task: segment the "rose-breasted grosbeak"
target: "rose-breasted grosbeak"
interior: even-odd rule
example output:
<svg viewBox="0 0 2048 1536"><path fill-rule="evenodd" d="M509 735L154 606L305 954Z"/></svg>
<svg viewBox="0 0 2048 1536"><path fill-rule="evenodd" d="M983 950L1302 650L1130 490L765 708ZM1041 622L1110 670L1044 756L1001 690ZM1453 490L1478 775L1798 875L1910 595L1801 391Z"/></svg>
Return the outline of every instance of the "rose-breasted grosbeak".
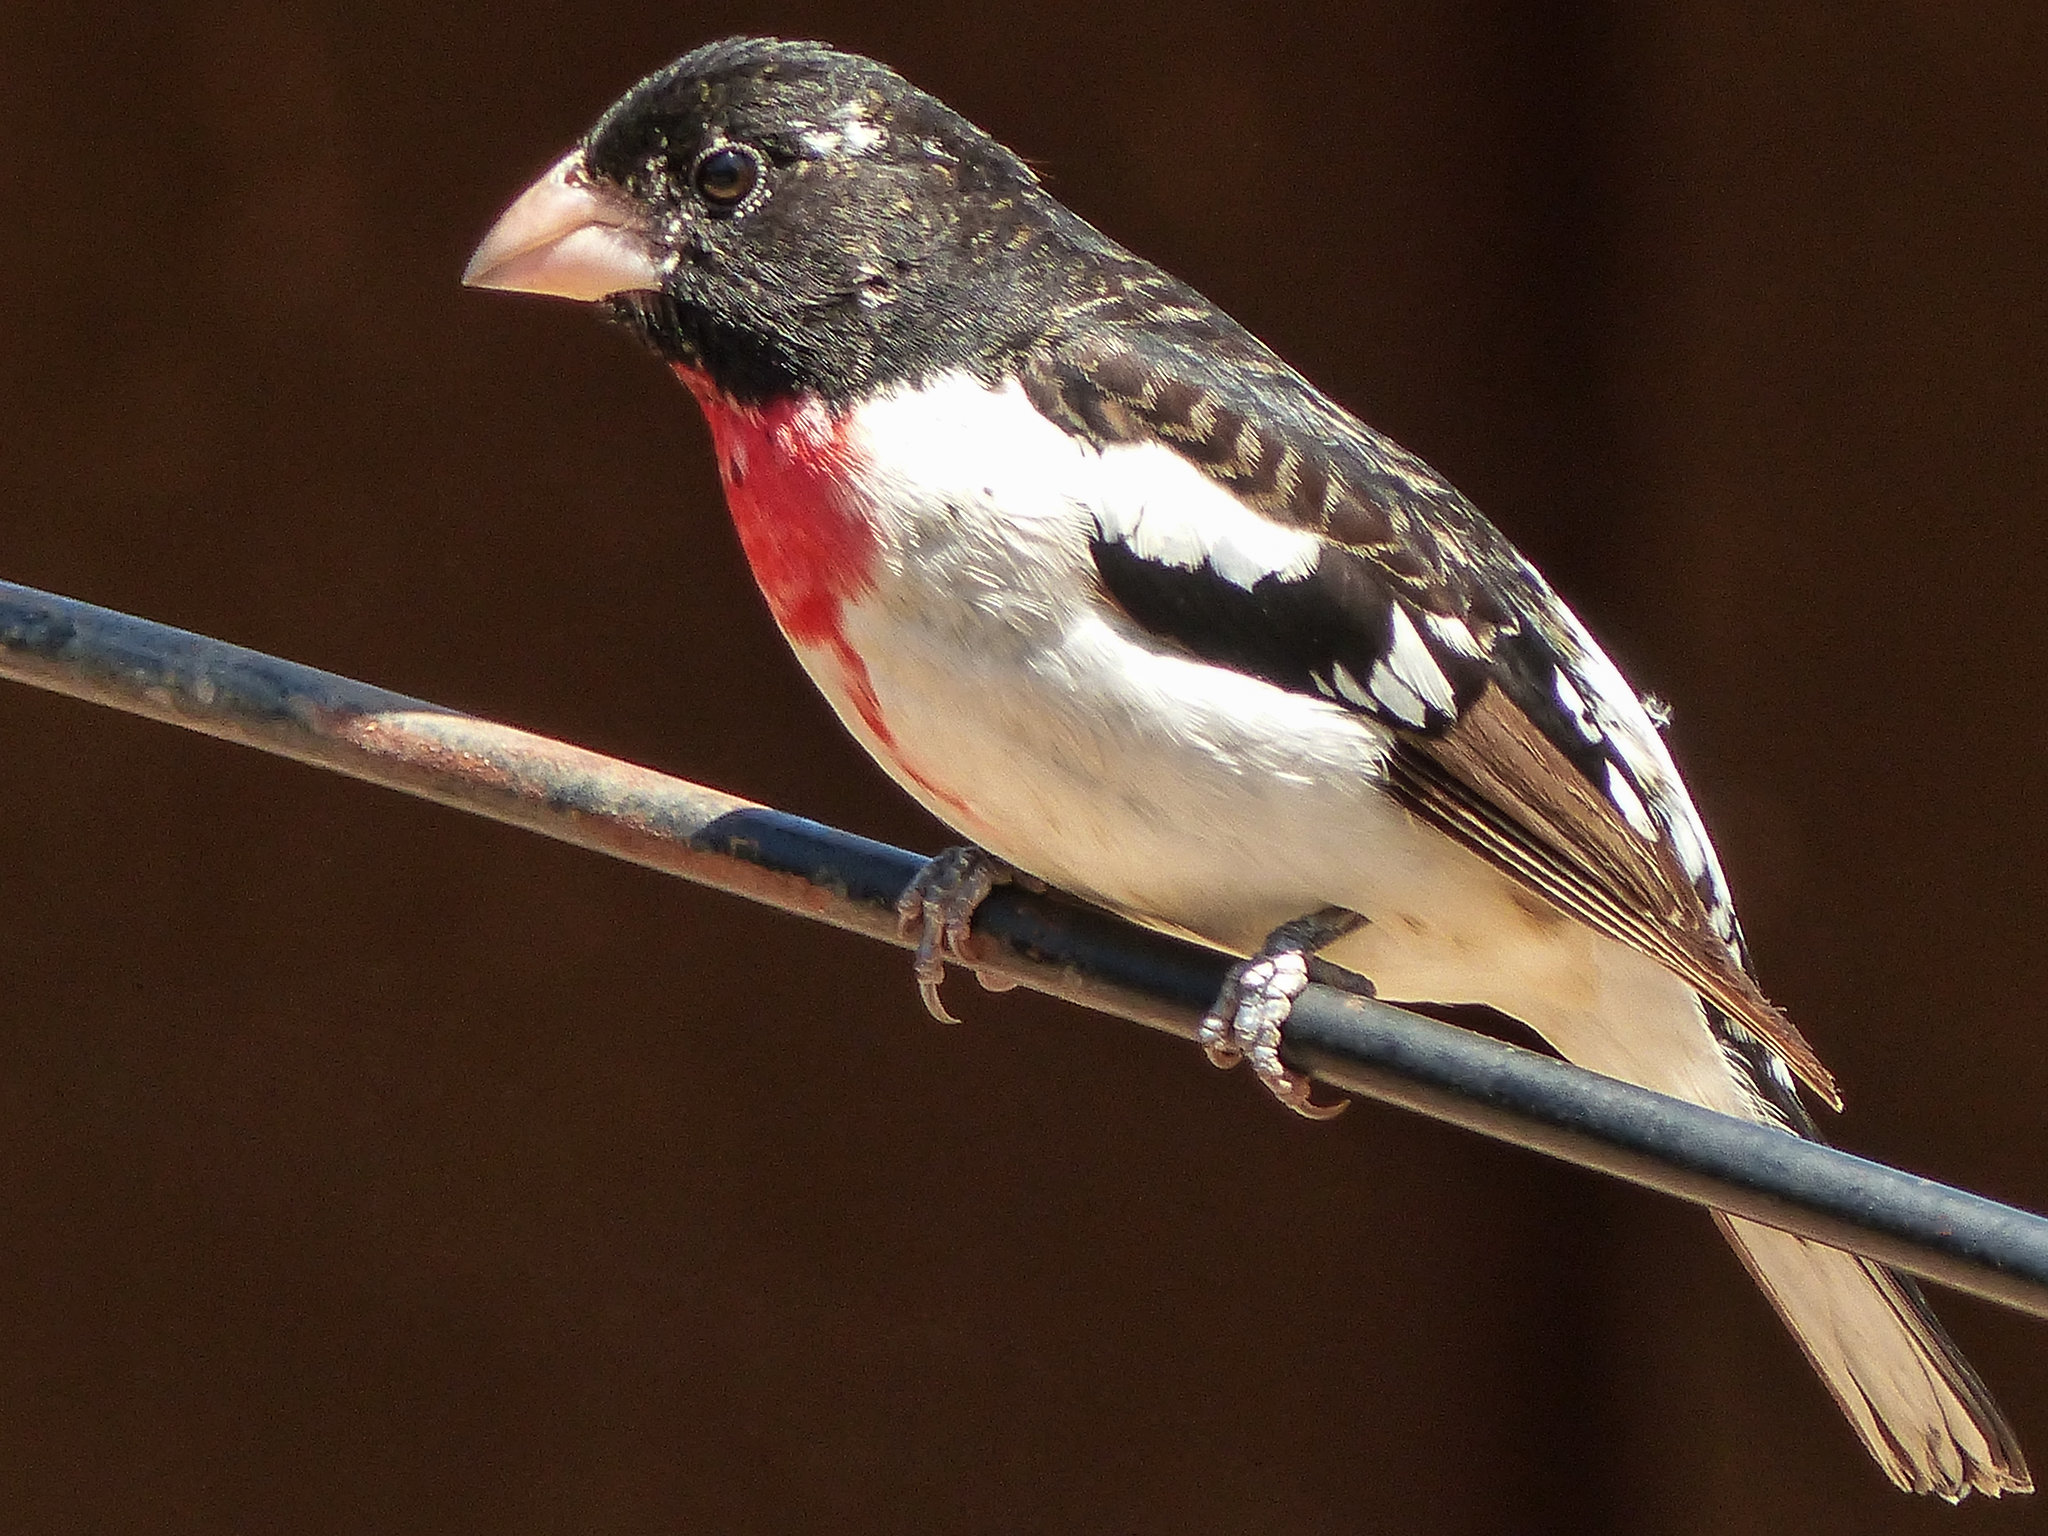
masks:
<svg viewBox="0 0 2048 1536"><path fill-rule="evenodd" d="M1491 1004L1588 1068L1799 1134L1813 1134L1794 1079L1835 1104L1833 1083L1802 1036L1757 990L1715 853L1646 707L1543 578L1441 476L1340 409L1198 293L1113 243L1050 197L1016 155L882 65L818 45L743 38L701 48L637 86L492 229L466 273L469 283L605 303L670 363L705 411L739 537L778 624L849 730L912 795L1002 863L1135 917L1247 955L1204 1030L1219 1061L1246 1056L1287 1103L1314 1108L1277 1056L1278 1027L1318 949L1397 999ZM1726 1215L1718 1219L1879 1463L1899 1486L1953 1498L2032 1486L2010 1429L1909 1281L1868 1260ZM923 884L927 986L997 866L955 856Z"/></svg>

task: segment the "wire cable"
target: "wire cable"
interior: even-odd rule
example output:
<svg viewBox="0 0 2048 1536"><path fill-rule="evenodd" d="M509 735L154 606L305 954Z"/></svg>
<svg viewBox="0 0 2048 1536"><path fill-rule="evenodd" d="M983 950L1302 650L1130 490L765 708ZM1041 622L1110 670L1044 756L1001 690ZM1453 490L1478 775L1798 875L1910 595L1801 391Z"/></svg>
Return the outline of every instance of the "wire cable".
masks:
<svg viewBox="0 0 2048 1536"><path fill-rule="evenodd" d="M233 645L30 588L0 582L0 676L168 723L439 802L899 945L895 902L925 862L918 855L603 755ZM1793 1135L1719 1114L1365 997L1311 985L1297 1001L1285 1032L1284 1059L1318 1080L1670 1194L1870 1256L1929 1280L2048 1319L2048 1219ZM1004 978L1072 1002L1191 1038L1230 959L1060 896L1001 887L977 914L976 960Z"/></svg>

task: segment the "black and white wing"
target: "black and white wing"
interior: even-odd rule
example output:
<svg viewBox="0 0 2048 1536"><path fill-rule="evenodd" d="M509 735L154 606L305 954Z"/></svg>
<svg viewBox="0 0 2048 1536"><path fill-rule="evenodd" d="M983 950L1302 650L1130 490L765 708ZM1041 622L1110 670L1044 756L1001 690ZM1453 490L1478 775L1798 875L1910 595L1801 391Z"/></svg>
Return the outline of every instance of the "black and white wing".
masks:
<svg viewBox="0 0 2048 1536"><path fill-rule="evenodd" d="M1657 728L1628 684L1541 577L1468 502L1424 464L1341 411L1240 328L1196 300L1162 313L1154 294L1140 326L1093 325L1084 339L1047 338L1024 358L1025 386L1040 411L1099 444L1160 441L1196 465L1265 523L1313 538L1312 555L1270 570L1203 552L1199 537L1134 526L1099 527L1092 551L1104 590L1140 627L1196 656L1371 716L1390 730L1389 787L1411 810L1571 916L1659 961L1702 993L1738 1044L1753 1038L1830 1104L1840 1105L1832 1079L1795 1027L1764 998L1751 975L1723 873ZM1790 1083L1772 1071L1758 1086L1798 1114Z"/></svg>

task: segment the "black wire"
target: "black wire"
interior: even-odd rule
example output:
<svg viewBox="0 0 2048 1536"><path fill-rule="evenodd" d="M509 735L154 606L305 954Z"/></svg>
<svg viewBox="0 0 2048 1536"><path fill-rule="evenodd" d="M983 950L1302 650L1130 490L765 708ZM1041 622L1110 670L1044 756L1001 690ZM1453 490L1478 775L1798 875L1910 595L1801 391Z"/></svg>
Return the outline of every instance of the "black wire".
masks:
<svg viewBox="0 0 2048 1536"><path fill-rule="evenodd" d="M895 900L924 862L918 855L654 772L277 658L0 581L0 675L260 748L485 815L895 943ZM2048 1318L2048 1219L1769 1128L1734 1119L1370 999L1311 985L1296 1002L1282 1051L1289 1064L1327 1083L1655 1189L1871 1256L1927 1279ZM1039 990L1187 1036L1220 986L1227 958L1060 897L1002 888L984 905L974 928L994 969Z"/></svg>

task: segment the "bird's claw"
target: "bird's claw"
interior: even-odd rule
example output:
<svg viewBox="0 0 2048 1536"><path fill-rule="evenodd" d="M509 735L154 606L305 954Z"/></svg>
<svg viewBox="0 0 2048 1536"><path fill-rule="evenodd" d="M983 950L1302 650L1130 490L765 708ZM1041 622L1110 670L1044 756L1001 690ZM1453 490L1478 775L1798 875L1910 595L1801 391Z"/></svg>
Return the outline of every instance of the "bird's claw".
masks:
<svg viewBox="0 0 2048 1536"><path fill-rule="evenodd" d="M1262 955L1233 967L1215 1005L1199 1025L1198 1038L1212 1063L1226 1069L1247 1061L1261 1082L1282 1104L1309 1119L1329 1119L1343 1112L1349 1101L1322 1106L1313 1102L1311 1081L1286 1067L1279 1057L1281 1030L1294 1002L1309 981L1308 955L1299 949Z"/></svg>
<svg viewBox="0 0 2048 1536"><path fill-rule="evenodd" d="M1263 1085L1286 1107L1309 1119L1331 1120L1348 1107L1348 1099L1326 1106L1313 1102L1311 1080L1285 1066L1280 1057L1281 1033L1296 1000L1312 979L1353 981L1369 993L1369 983L1313 959L1314 949L1362 925L1356 915L1332 909L1277 930L1255 956L1232 967L1215 1003L1198 1026L1197 1037L1212 1063L1225 1070L1247 1061Z"/></svg>
<svg viewBox="0 0 2048 1536"><path fill-rule="evenodd" d="M926 863L896 902L901 934L918 937L912 967L921 997L929 1012L941 1022L959 1023L944 1005L940 992L948 961L975 968L970 950L974 914L993 889L1019 878L1011 868L975 846L950 847ZM985 990L1009 990L1015 982L975 971Z"/></svg>

